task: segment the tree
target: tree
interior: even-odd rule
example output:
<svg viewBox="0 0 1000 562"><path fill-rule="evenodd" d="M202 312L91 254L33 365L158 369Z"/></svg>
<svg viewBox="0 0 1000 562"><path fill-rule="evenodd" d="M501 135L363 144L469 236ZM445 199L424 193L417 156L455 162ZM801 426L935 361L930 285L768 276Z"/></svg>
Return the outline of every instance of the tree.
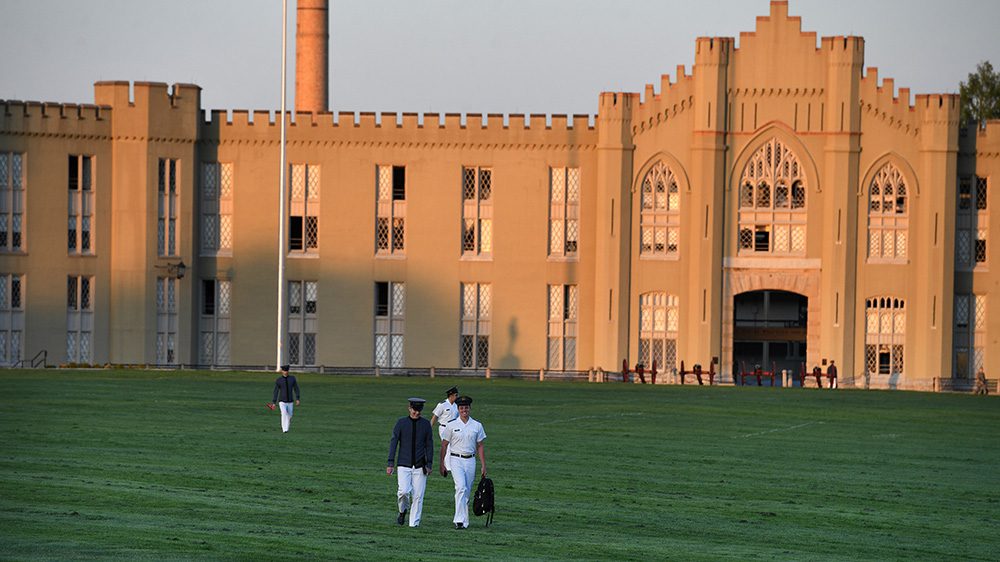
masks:
<svg viewBox="0 0 1000 562"><path fill-rule="evenodd" d="M977 126L983 126L986 120L993 119L1000 119L1000 73L996 72L989 61L983 61L978 65L975 73L970 73L967 81L960 83L961 108L961 117L963 123L975 122Z"/></svg>

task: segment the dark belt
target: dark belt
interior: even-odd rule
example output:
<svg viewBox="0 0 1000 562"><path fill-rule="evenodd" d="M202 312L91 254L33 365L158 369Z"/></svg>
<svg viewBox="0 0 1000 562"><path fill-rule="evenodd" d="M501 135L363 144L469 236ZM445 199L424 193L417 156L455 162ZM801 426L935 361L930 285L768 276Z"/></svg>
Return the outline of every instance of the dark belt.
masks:
<svg viewBox="0 0 1000 562"><path fill-rule="evenodd" d="M451 456L458 457L465 459L472 458L474 457L474 454L465 455L463 454L454 453L450 453Z"/></svg>

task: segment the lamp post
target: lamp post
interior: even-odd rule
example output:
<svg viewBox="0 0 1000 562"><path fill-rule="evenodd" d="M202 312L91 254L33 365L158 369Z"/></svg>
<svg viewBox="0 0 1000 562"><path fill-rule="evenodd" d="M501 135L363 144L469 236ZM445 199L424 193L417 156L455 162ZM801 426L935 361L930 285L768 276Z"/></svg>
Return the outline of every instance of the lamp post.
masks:
<svg viewBox="0 0 1000 562"><path fill-rule="evenodd" d="M278 283L276 362L276 370L285 363L285 356L287 336L287 319L285 312L287 294L286 271L287 248L286 213L287 191L286 180L287 167L286 160L286 98L287 82L286 78L287 20L287 0L282 0L281 94L280 121L280 169L279 210L278 273L277 285Z"/></svg>

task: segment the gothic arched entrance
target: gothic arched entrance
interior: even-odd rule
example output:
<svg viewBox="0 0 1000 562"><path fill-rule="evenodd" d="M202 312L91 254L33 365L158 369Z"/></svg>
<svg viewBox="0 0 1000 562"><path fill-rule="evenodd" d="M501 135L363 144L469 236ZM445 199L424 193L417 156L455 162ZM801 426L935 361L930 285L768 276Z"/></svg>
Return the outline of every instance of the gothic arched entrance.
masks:
<svg viewBox="0 0 1000 562"><path fill-rule="evenodd" d="M773 370L777 373L786 370L797 373L806 359L808 324L808 297L785 291L759 290L739 294L734 297L733 318L733 353L732 357L734 372L753 370L757 364L765 371ZM776 384L781 384L780 377L776 377Z"/></svg>

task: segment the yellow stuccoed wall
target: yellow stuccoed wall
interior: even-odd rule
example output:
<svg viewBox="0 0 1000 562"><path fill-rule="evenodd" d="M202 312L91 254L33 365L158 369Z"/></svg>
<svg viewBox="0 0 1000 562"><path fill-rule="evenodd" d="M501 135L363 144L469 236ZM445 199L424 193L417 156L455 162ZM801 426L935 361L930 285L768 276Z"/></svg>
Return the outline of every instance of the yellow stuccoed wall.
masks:
<svg viewBox="0 0 1000 562"><path fill-rule="evenodd" d="M320 166L321 186L318 256L288 258L288 279L318 281L318 366L373 366L374 282L406 283L405 363L409 367L458 367L461 283L491 283L493 290L490 367L537 370L546 366L547 284L576 284L579 288L577 369L619 370L623 358L637 362L640 295L663 291L679 298L678 360L706 365L719 356L724 382L732 379L734 297L760 289L791 291L808 297L807 365L836 359L844 385L930 390L936 377L952 377L955 293L987 295L986 369L1000 369L1000 272L988 262L972 271L955 271L955 222L958 178L973 175L989 178L991 207L1000 204L994 185L1000 177L1000 122L960 134L958 98L947 95L915 96L864 66L864 40L858 37L817 37L788 14L788 2L772 1L769 15L758 18L755 31L733 38L699 38L695 45L695 63L639 93L602 92L597 116L299 113L288 121L288 162ZM280 126L269 112L203 112L198 86L102 81L95 86L95 107L0 101L0 151L25 153L27 187L25 252L0 255L0 273L25 275L24 358L46 348L56 363L65 359L66 275L95 277L94 362L154 363L156 355L156 278L179 259L190 267L180 287L178 362L197 363L201 279L229 279L232 283L231 364L260 365L274 362ZM764 257L738 254L739 179L752 154L775 138L796 153L807 177L807 239L805 255ZM902 170L909 190L909 249L905 264L875 264L867 259L867 191L873 177L886 162ZM675 259L639 256L641 179L659 161L677 175L681 192L680 249ZM234 171L234 243L231 257L200 256L198 184L202 162L230 162ZM905 375L865 378L865 298L888 296L906 300ZM549 167L577 167L581 169L580 258L571 261L548 258ZM65 247L67 154L92 154L96 195L95 256L69 257ZM492 167L494 240L492 260L461 258L462 166ZM381 165L406 167L406 246L404 256L378 257L375 252L376 168ZM179 159L180 197L178 256L156 257L157 165L159 158ZM1000 225L993 211L989 219L991 262Z"/></svg>

